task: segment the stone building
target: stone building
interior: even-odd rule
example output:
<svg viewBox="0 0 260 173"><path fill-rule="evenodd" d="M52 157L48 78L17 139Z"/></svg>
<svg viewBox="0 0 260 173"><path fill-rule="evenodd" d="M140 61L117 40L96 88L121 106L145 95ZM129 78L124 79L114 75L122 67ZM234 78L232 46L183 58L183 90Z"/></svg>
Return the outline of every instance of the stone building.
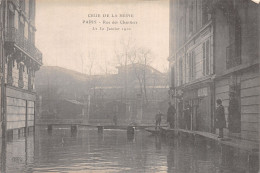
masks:
<svg viewBox="0 0 260 173"><path fill-rule="evenodd" d="M183 129L183 108L185 103L189 103L192 108L190 125L192 130L215 132L214 123L215 100L221 99L225 108L226 119L228 129L224 132L228 135L253 140L258 140L259 96L259 59L258 48L259 44L258 25L258 3L248 0L170 0L170 55L169 59L171 70L171 87L172 101L174 101L178 110L178 126ZM236 109L235 115L231 115L232 104Z"/></svg>
<svg viewBox="0 0 260 173"><path fill-rule="evenodd" d="M4 116L2 120L7 132L16 133L23 132L34 126L35 107L36 95L34 82L35 78L35 72L40 69L42 62L42 54L35 46L35 34L36 30L35 25L35 0L9 0L1 2L1 19L3 22L3 39L4 45L2 48L2 68L3 66L2 72L4 75L4 84L2 90L2 105Z"/></svg>
<svg viewBox="0 0 260 173"><path fill-rule="evenodd" d="M117 67L118 71L118 74L94 75L87 75L59 67L43 66L36 75L36 87L37 91L42 98L42 112L39 118L43 120L49 119L53 119L59 114L58 107L58 103L67 100L75 100L79 102L84 103L86 108L85 113L85 117L89 117L90 123L112 123L112 117L117 114L119 123L126 123L131 120L135 120L141 122L153 122L155 114L157 113L159 109L165 114L167 110L168 84L167 75L166 73L162 73L150 66L146 66L139 64L130 64L126 66L127 70L127 78L125 78L125 66ZM69 119L69 115L66 118L65 114L60 114L59 118ZM144 105L145 99L144 92L146 92L147 100L148 105ZM71 119L76 119L76 113L71 115ZM146 84L144 89L144 79ZM127 79L127 88L126 83L125 79ZM145 80L144 77L144 70L145 72ZM79 115L78 118L82 118Z"/></svg>

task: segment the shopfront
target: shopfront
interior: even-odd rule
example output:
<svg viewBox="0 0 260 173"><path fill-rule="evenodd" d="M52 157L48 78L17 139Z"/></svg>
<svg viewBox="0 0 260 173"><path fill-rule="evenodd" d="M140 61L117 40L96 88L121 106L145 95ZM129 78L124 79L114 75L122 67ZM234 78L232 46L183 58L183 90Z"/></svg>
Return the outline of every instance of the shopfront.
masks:
<svg viewBox="0 0 260 173"><path fill-rule="evenodd" d="M211 107L215 106L211 103L211 93L210 86L208 85L201 85L195 88L191 88L183 90L183 100L178 102L182 104L180 104L183 108L180 125L181 123L181 128L194 130L199 131L211 132L212 124L212 118ZM185 110L187 110L187 106L190 110L190 112L185 115ZM181 108L179 105L179 112ZM187 118L187 115L191 116Z"/></svg>

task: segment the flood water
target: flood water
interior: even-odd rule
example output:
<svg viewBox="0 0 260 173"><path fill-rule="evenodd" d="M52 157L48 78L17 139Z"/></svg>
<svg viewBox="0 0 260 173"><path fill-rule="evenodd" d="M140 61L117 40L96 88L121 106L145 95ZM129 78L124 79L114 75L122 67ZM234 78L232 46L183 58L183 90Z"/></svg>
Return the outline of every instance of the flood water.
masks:
<svg viewBox="0 0 260 173"><path fill-rule="evenodd" d="M112 172L149 172L153 172L158 173L162 172L181 173L246 173L257 172L257 163L249 163L247 153L243 151L237 150L200 140L193 142L187 139L173 138L168 138L152 136L147 132L141 130L135 132L135 136L127 136L126 130L104 130L103 133L98 133L97 129L81 128L75 134L71 134L70 128L63 127L58 129L54 128L51 133L47 131L46 127L36 127L35 133L30 134L26 137L21 135L9 140L1 146L1 172L12 172L16 173L23 172L87 172L93 173Z"/></svg>

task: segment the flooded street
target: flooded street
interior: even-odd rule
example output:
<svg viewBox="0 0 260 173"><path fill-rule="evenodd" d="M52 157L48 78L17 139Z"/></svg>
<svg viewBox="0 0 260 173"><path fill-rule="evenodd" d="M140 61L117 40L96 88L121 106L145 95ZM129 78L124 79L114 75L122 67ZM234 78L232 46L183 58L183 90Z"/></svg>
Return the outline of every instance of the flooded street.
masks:
<svg viewBox="0 0 260 173"><path fill-rule="evenodd" d="M242 151L238 151L225 147L207 143L203 141L192 142L186 139L177 139L151 136L148 132L140 130L135 132L135 136L127 136L126 130L104 130L103 133L98 133L97 129L83 128L79 129L76 134L71 134L70 129L65 127L57 129L56 127L49 134L46 127L36 127L35 135L31 134L26 137L22 136L8 140L6 145L2 144L1 157L1 168L2 172L73 172L160 172L197 173L232 173L246 173L257 172L255 167L250 166L247 162L247 155Z"/></svg>

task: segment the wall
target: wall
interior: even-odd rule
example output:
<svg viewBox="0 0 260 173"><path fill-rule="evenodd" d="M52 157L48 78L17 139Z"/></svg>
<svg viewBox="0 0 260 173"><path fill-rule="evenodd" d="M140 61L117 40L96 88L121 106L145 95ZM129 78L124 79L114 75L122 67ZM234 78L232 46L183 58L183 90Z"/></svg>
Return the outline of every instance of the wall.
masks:
<svg viewBox="0 0 260 173"><path fill-rule="evenodd" d="M258 30L259 24L258 26L257 16L259 17L257 13L257 6L254 2L250 1L245 1L245 3L241 3L241 5L239 8L239 13L238 11L241 20L242 42L242 53L241 51L242 57L242 63L251 63L256 60L257 60L258 55L259 35L257 28Z"/></svg>
<svg viewBox="0 0 260 173"><path fill-rule="evenodd" d="M6 112L7 116L7 130L12 129L25 127L26 123L26 102L25 100L8 97L7 98L7 108Z"/></svg>
<svg viewBox="0 0 260 173"><path fill-rule="evenodd" d="M228 116L229 95L230 89L230 75L236 75L238 79L238 84L240 84L241 118L241 134L234 134L228 133L234 136L234 135L250 140L258 140L258 133L259 99L259 68L255 66L251 66L259 60L258 52L259 39L257 31L257 5L250 1L240 1L240 3L236 4L241 25L241 65L236 66L227 70L226 65L226 48L229 44L229 26L227 18L224 14L224 10L216 9L215 14L215 51L215 71L218 77L216 82L215 89L215 93L216 99L220 98L223 102L223 106L225 107L226 120ZM229 73L240 68L240 70L235 73Z"/></svg>
<svg viewBox="0 0 260 173"><path fill-rule="evenodd" d="M236 8L237 9L241 25L241 56L242 64L253 63L258 61L258 50L259 40L257 28L258 28L257 13L257 5L250 1L245 1L239 3ZM224 15L224 11L216 7L215 14L215 48L214 46L215 52L215 69L216 74L220 74L227 70L226 65L226 49L229 44L229 26L228 22L227 15Z"/></svg>
<svg viewBox="0 0 260 173"><path fill-rule="evenodd" d="M214 56L215 60L215 73L217 74L222 73L225 69L226 71L226 48L229 44L229 35L228 37L229 30L227 20L224 15L222 11L220 9L216 9L215 16L215 34L214 40L215 42L214 50L215 54Z"/></svg>
<svg viewBox="0 0 260 173"><path fill-rule="evenodd" d="M242 76L241 77L241 134L242 138L254 140L259 140L258 136L259 130L258 122L259 114L259 103L260 83L259 68L257 67L253 67L255 68L251 68L247 71L243 72Z"/></svg>
<svg viewBox="0 0 260 173"><path fill-rule="evenodd" d="M215 86L215 100L220 99L222 100L222 106L223 104L225 111L225 116L227 121L228 117L228 113L229 97L229 79L226 75L226 77L222 77L221 79L216 81ZM226 130L227 129L224 129L225 133L227 133Z"/></svg>
<svg viewBox="0 0 260 173"><path fill-rule="evenodd" d="M15 60L14 65L12 68L12 75L13 81L12 86L19 87L18 85L19 75L18 63ZM24 85L23 89L28 90L28 77L27 68L24 64L23 79ZM6 64L5 67L6 72L5 75L5 79L7 82L7 75L8 67L7 69L8 64ZM32 79L31 83L34 84L34 77L32 77Z"/></svg>
<svg viewBox="0 0 260 173"><path fill-rule="evenodd" d="M238 76L240 79L239 83L240 83L241 88L240 93L241 97L241 133L242 134L238 135L244 139L253 140L259 140L258 137L259 130L258 129L259 107L259 98L260 84L259 67L255 66L241 72ZM229 76L225 76L220 79L221 80L216 81L216 87L215 89L216 99L221 99L223 105L225 109L226 120L227 120L228 116L229 94L229 90L230 92L229 83ZM230 132L230 135L235 135L238 136L235 134L231 134Z"/></svg>
<svg viewBox="0 0 260 173"><path fill-rule="evenodd" d="M34 103L37 97L33 94L22 92L18 90L13 88L8 87L6 88L7 104L7 110L6 114L7 118L7 130L19 128L22 128L26 126L33 126L34 124ZM26 112L27 114L27 123L26 120Z"/></svg>

